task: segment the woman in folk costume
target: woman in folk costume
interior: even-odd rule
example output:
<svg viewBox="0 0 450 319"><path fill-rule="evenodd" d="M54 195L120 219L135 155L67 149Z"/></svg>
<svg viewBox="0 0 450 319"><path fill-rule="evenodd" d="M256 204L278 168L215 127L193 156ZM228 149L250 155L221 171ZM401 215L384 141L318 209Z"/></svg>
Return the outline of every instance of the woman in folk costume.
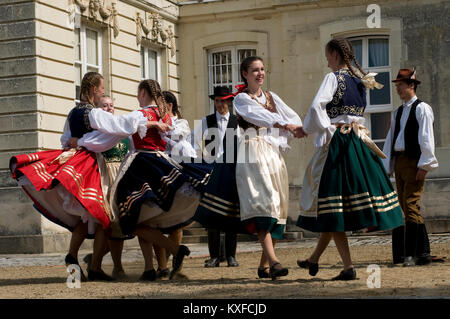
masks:
<svg viewBox="0 0 450 319"><path fill-rule="evenodd" d="M197 157L195 150L188 141L191 133L187 120L183 119L179 108L177 100L174 94L168 91L162 91L167 108L167 111L171 118L173 130L167 132L163 138L166 143L167 143L165 152L171 156L174 160L188 160L189 163L192 159ZM169 276L170 272L167 266L168 257L165 249L154 244L153 246L158 263L158 268L156 272L158 278L166 277ZM183 235L183 228L179 228L173 229L169 232L169 238L177 244L181 244Z"/></svg>
<svg viewBox="0 0 450 319"><path fill-rule="evenodd" d="M165 153L166 143L161 135L170 129L171 119L166 107L159 83L153 80L144 80L138 86L138 98L141 108L141 113L156 125L142 138L136 134L132 136L135 150L124 161L111 191L111 202L113 206L113 211L119 220L122 231L125 235L137 235L140 239L142 251L146 261L151 261L152 249L153 243L168 250L174 256L173 267L170 278L180 271L184 257L191 253L186 246L178 244L164 236L162 232L166 232L183 227L192 223L192 218L198 205L199 194L196 190L201 190L208 181L209 170L203 170L203 166L194 166L186 168L183 163L178 163ZM145 264L145 271L140 279L152 281L156 279L156 273L151 262Z"/></svg>
<svg viewBox="0 0 450 319"><path fill-rule="evenodd" d="M288 198L289 190L287 169L280 151L289 149L288 140L293 137L291 133L302 124L300 117L273 92L262 90L265 74L264 64L260 57L247 57L241 64L240 71L245 84L244 90L236 96L233 102L234 108L238 116L239 127L236 173L236 182L239 199L241 220L248 232L257 234L263 250L258 270L258 276L274 278L288 275L288 269L282 266L276 256L274 248L277 239L282 239L288 212ZM245 157L248 150L249 155L248 162Z"/></svg>
<svg viewBox="0 0 450 319"><path fill-rule="evenodd" d="M318 260L333 237L345 268L332 280L352 280L356 277L345 232L358 230L367 228L371 230L385 230L397 227L403 223L397 195L384 168L380 158L385 156L367 135L369 131L363 126L364 120L363 114L366 104L366 88L383 87L374 80L375 74L365 74L356 60L352 46L346 39L338 38L331 40L326 46L325 55L332 72L326 75L305 119L303 128L297 130L299 134L315 135L316 151L305 173L300 202L300 215L296 225L312 232L320 232L320 238L314 252L308 259L296 261L300 267L309 269L310 275L314 276L318 271ZM353 61L358 69L352 66Z"/></svg>
<svg viewBox="0 0 450 319"><path fill-rule="evenodd" d="M108 204L109 198L109 190L117 175L121 163L128 152L130 143L130 137L126 137L113 147L107 151L97 154L97 157L104 160L98 161L99 165L99 170L102 180L103 193L106 194L105 200ZM109 245L104 254L105 256L109 251L114 264L112 275L113 279L121 279L126 277L123 267L121 258L123 249L124 240L135 238L132 236L124 236L121 232L119 224L115 222L111 222L109 232ZM109 113L114 114L114 104L112 98L105 94L100 100L97 106ZM87 263L89 269L92 259L92 254L88 254L82 259ZM102 143L101 140L96 139L96 141ZM85 138L87 144L90 142Z"/></svg>
<svg viewBox="0 0 450 319"><path fill-rule="evenodd" d="M101 263L107 240L105 232L110 223L110 213L106 204L102 188L102 179L99 173L98 158L96 152L105 151L115 145L125 136L135 133L138 129L145 135L147 121L146 117L124 116L121 120L129 130L122 132L122 137L109 136L96 143L99 146L92 148L84 144L84 148L70 149L71 138L80 138L86 133L92 131L98 133L99 125L92 116L95 112L101 112L109 114L100 109L95 109L93 105L97 104L104 92L103 76L95 72L89 72L82 78L80 100L68 115L61 140L62 147L67 151L53 150L15 156L11 158L10 165L13 176L23 188L33 201L37 210L50 220L72 231L69 252L65 260L66 264L78 264L78 250L86 237L91 238L95 235L93 260L88 271L88 277L92 280L112 280L101 269Z"/></svg>

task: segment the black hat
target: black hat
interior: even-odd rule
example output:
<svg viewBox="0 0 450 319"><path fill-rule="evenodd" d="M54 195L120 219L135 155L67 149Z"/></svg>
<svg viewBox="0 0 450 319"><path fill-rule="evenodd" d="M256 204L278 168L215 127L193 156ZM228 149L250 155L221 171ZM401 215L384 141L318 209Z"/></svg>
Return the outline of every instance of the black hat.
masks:
<svg viewBox="0 0 450 319"><path fill-rule="evenodd" d="M230 96L231 94L231 93L228 87L224 86L218 86L214 87L214 94L208 96L214 100L216 96L223 97Z"/></svg>

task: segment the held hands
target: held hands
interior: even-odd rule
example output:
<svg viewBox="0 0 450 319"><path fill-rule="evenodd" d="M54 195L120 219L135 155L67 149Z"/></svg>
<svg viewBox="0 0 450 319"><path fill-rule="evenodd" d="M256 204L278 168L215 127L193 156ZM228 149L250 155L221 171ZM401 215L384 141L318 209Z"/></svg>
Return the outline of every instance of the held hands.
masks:
<svg viewBox="0 0 450 319"><path fill-rule="evenodd" d="M303 131L303 130L302 126L298 126L294 124L279 125L277 122L274 126L275 127L284 129L290 132L297 138L301 138L309 136Z"/></svg>
<svg viewBox="0 0 450 319"><path fill-rule="evenodd" d="M147 128L154 128L164 133L165 133L173 129L171 126L165 123L161 122L151 121L147 121Z"/></svg>

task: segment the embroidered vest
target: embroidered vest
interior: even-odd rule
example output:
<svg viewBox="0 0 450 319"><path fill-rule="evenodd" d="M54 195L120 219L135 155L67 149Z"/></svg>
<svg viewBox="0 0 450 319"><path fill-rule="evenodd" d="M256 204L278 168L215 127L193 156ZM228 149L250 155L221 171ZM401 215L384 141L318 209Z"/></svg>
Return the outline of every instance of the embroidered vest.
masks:
<svg viewBox="0 0 450 319"><path fill-rule="evenodd" d="M422 101L418 99L411 105L409 116L404 129L405 154L410 158L415 159L419 159L421 155L421 151L418 139L419 124L416 117L416 108ZM396 115L395 121L395 125L394 134L391 153L394 154L394 148L398 135L400 131L400 123L403 111L403 106L404 105L400 106Z"/></svg>
<svg viewBox="0 0 450 319"><path fill-rule="evenodd" d="M112 148L104 152L102 152L102 154L104 158L107 163L116 162L122 162L126 155L129 149L129 138L125 138Z"/></svg>
<svg viewBox="0 0 450 319"><path fill-rule="evenodd" d="M360 79L354 76L347 69L342 69L334 73L337 79L337 89L333 97L333 100L326 105L327 116L328 115L330 119L336 118L340 115L363 116L366 105L366 93L365 88Z"/></svg>
<svg viewBox="0 0 450 319"><path fill-rule="evenodd" d="M167 143L161 138L160 132L156 129L147 129L146 135L142 140L137 132L132 137L136 150L143 149L164 151L166 147ZM156 107L148 107L140 110L149 121L159 121L160 118L158 110ZM171 125L171 119L169 114L167 113L163 119L164 123Z"/></svg>
<svg viewBox="0 0 450 319"><path fill-rule="evenodd" d="M80 138L86 133L93 131L89 121L89 115L90 111L94 108L91 104L87 103L86 104L82 103L77 103L75 107L71 111L68 116L68 119L72 138L73 137Z"/></svg>

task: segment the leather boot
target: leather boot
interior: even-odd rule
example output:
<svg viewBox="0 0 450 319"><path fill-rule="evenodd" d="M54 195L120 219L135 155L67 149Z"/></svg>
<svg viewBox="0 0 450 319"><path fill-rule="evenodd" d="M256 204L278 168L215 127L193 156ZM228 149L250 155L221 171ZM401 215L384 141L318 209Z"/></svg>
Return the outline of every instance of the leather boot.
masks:
<svg viewBox="0 0 450 319"><path fill-rule="evenodd" d="M419 224L418 227L417 247L416 254L416 264L419 265L426 265L431 263L432 259L430 253L430 245L428 236L425 224Z"/></svg>
<svg viewBox="0 0 450 319"><path fill-rule="evenodd" d="M407 222L405 225L405 259L404 266L414 266L416 257L417 245L418 231L418 227L419 225L415 223Z"/></svg>
<svg viewBox="0 0 450 319"><path fill-rule="evenodd" d="M239 266L238 262L235 259L236 250L237 246L237 234L235 233L225 233L225 253L229 267L235 267Z"/></svg>
<svg viewBox="0 0 450 319"><path fill-rule="evenodd" d="M403 225L401 226L396 228L392 230L392 243L393 263L395 264L399 264L404 262L405 250L405 226Z"/></svg>
<svg viewBox="0 0 450 319"><path fill-rule="evenodd" d="M218 267L220 263L219 257L220 251L220 231L213 229L208 229L208 245L209 253L211 258L210 259L205 261L205 267Z"/></svg>

